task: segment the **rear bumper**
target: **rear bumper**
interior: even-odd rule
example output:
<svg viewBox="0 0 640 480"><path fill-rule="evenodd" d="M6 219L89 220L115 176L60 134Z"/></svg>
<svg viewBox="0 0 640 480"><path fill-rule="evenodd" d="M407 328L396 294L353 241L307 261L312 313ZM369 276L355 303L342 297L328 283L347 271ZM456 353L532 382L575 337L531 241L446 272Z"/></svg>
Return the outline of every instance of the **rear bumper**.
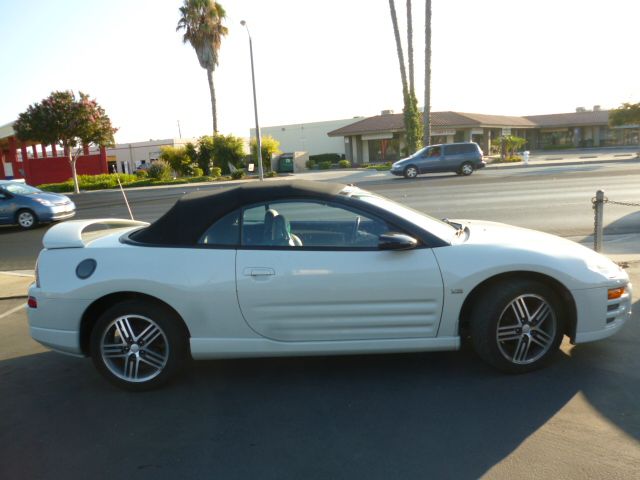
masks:
<svg viewBox="0 0 640 480"><path fill-rule="evenodd" d="M480 162L476 164L474 168L476 169L480 169L485 168L487 164L486 161L482 160Z"/></svg>
<svg viewBox="0 0 640 480"><path fill-rule="evenodd" d="M80 347L79 336L79 332L75 331L60 330L37 327L30 326L30 334L32 338L43 345L61 353L77 356L84 356Z"/></svg>

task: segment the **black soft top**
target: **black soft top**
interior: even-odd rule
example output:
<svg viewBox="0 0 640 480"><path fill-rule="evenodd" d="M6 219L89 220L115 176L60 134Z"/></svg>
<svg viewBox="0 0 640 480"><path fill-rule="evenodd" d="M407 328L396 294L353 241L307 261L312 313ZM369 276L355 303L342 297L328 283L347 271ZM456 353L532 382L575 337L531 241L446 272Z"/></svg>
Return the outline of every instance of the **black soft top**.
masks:
<svg viewBox="0 0 640 480"><path fill-rule="evenodd" d="M324 183L312 181L297 180L295 181L275 181L250 183L208 192L195 192L183 195L169 211L149 226L131 234L130 239L139 243L162 245L195 245L202 235L216 220L241 207L257 203L288 198L312 198L324 200L331 200L344 189L345 185L333 183Z"/></svg>

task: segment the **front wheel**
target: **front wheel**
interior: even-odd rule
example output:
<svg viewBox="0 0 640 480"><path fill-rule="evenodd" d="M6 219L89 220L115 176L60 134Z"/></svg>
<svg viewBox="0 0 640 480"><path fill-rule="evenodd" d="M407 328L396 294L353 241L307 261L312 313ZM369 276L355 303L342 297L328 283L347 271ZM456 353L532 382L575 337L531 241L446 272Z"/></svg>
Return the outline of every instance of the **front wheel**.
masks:
<svg viewBox="0 0 640 480"><path fill-rule="evenodd" d="M24 209L17 212L16 217L16 222L22 229L27 230L33 228L38 224L38 220L36 214L30 210Z"/></svg>
<svg viewBox="0 0 640 480"><path fill-rule="evenodd" d="M414 166L412 165L405 168L404 173L405 178L407 178L411 179L416 178L418 174L418 169Z"/></svg>
<svg viewBox="0 0 640 480"><path fill-rule="evenodd" d="M472 174L474 170L473 166L470 162L466 162L461 165L461 166L459 171L461 175L467 176Z"/></svg>
<svg viewBox="0 0 640 480"><path fill-rule="evenodd" d="M188 339L176 314L167 308L156 304L137 300L129 300L115 304L104 312L97 321L91 333L91 354L94 364L100 373L115 385L128 390L136 391L147 390L158 387L168 381L183 365L188 355Z"/></svg>
<svg viewBox="0 0 640 480"><path fill-rule="evenodd" d="M500 370L511 373L524 373L541 367L558 349L563 337L564 329L564 321L562 305L554 291L542 283L523 279L496 284L477 301L474 307L471 319L471 337L474 348L480 357Z"/></svg>

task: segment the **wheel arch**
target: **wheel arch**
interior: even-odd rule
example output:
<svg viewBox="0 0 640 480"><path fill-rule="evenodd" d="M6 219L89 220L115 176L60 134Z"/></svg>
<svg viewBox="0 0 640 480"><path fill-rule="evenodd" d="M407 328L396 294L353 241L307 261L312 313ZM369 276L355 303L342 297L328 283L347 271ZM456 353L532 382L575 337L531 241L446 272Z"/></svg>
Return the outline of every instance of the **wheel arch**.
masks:
<svg viewBox="0 0 640 480"><path fill-rule="evenodd" d="M80 345L82 353L88 357L90 354L90 341L92 329L100 315L113 305L119 302L129 300L142 300L156 304L168 309L174 313L180 320L181 325L187 338L191 336L188 328L181 315L172 306L160 299L151 295L132 291L124 291L120 292L116 292L105 295L94 301L83 313L80 325Z"/></svg>
<svg viewBox="0 0 640 480"><path fill-rule="evenodd" d="M481 296L486 291L499 283L517 279L535 280L546 285L552 289L557 293L565 310L566 320L564 333L573 340L576 334L577 316L577 310L574 297L566 286L556 279L552 277L538 272L526 271L514 271L498 274L486 279L474 287L470 293L466 297L460 312L458 331L461 338L465 338L468 334L470 320L473 308L476 302Z"/></svg>

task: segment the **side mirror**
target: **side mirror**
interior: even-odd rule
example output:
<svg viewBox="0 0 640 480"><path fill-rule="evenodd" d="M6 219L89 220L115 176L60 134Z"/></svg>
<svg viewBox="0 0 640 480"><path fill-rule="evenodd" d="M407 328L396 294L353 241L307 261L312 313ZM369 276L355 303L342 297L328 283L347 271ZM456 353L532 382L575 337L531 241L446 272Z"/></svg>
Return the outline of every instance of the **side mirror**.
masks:
<svg viewBox="0 0 640 480"><path fill-rule="evenodd" d="M394 232L388 232L379 236L378 248L381 250L407 250L415 248L418 244L418 241L414 238L405 234Z"/></svg>

